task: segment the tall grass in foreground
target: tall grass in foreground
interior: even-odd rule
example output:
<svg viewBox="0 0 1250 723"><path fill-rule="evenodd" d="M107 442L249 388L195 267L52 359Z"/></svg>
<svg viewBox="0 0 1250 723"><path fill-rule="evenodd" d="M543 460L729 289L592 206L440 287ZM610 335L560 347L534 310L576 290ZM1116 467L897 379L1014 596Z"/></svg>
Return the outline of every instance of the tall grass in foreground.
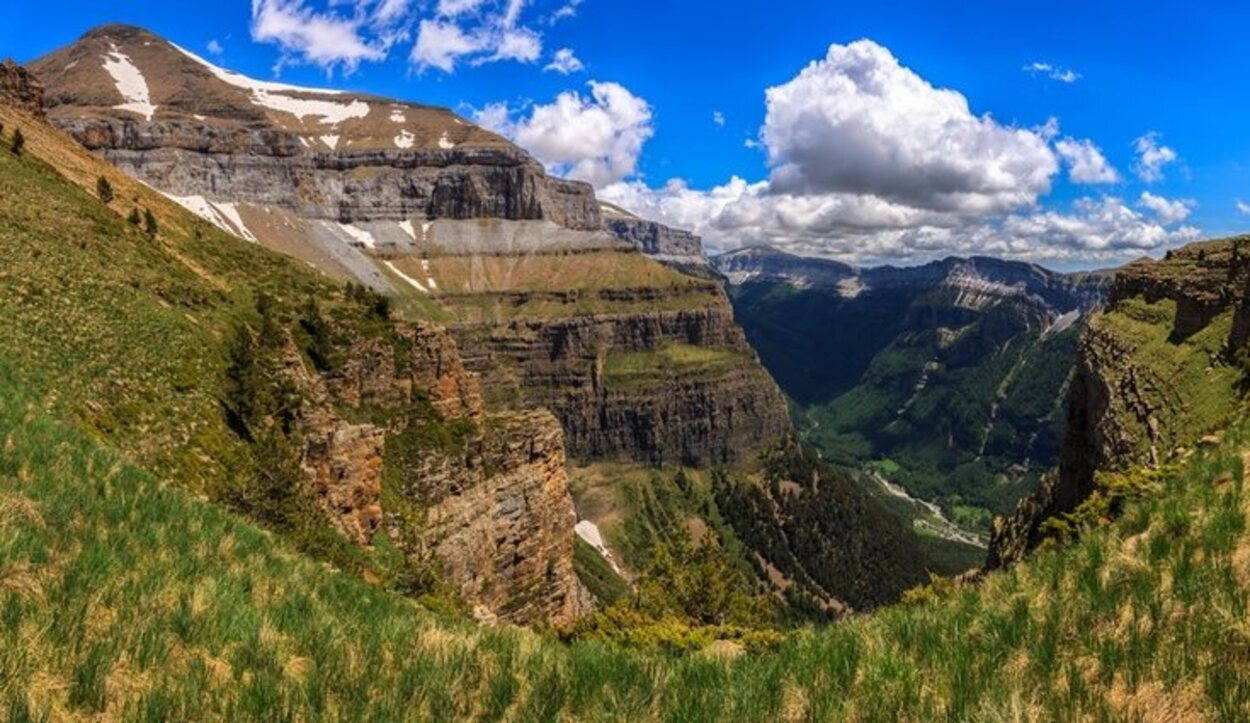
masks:
<svg viewBox="0 0 1250 723"><path fill-rule="evenodd" d="M1131 505L1121 519L1066 549L1043 550L1024 566L992 576L979 588L962 589L820 630L800 631L774 653L728 658L705 655L671 658L625 652L590 643L563 645L539 634L505 627L484 628L436 617L406 600L298 556L277 538L155 479L27 404L9 377L0 372L0 719L267 720L919 720L1137 720L1145 718L1244 720L1250 709L1250 625L1246 621L1250 570L1240 431L1225 448L1197 458L1157 496Z"/></svg>

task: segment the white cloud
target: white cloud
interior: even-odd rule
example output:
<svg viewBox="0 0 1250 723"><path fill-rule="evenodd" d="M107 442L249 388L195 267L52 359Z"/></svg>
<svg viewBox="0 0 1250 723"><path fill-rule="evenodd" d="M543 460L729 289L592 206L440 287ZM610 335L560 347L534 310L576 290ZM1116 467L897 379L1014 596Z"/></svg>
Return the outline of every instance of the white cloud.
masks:
<svg viewBox="0 0 1250 723"><path fill-rule="evenodd" d="M566 75L584 70L584 65L581 60L577 58L572 50L568 48L561 48L555 52L550 63L544 67L544 71L553 71L561 74Z"/></svg>
<svg viewBox="0 0 1250 723"><path fill-rule="evenodd" d="M1164 176L1163 168L1178 159L1178 154L1171 148L1160 144L1161 134L1151 131L1134 140L1134 147L1138 155L1138 161L1135 166L1135 170L1140 178L1148 184L1162 180Z"/></svg>
<svg viewBox="0 0 1250 723"><path fill-rule="evenodd" d="M252 0L251 36L257 41L274 43L284 51L277 68L294 63L309 63L331 71L338 67L350 73L362 62L384 61L395 46L416 37L408 53L410 62L420 70L432 68L451 73L463 61L474 65L509 60L531 64L542 56L542 34L524 19L529 0L441 0L418 3L408 0Z"/></svg>
<svg viewBox="0 0 1250 723"><path fill-rule="evenodd" d="M964 96L953 90L936 88L897 61L886 48L865 39L847 46L831 45L826 57L809 65L795 79L766 91L767 113L761 137L768 151L773 192L803 195L837 192L867 195L917 208L972 213L1003 211L1034 201L1048 190L1059 163L1043 137L1036 131L1001 125L988 115L973 115Z"/></svg>
<svg viewBox="0 0 1250 723"><path fill-rule="evenodd" d="M863 41L834 47L788 82L766 92L767 116L758 140L747 141L765 151L771 173L756 183L737 177L707 190L693 189L678 178L654 189L635 177L602 186L599 196L643 216L700 233L710 249L725 250L746 244L768 242L802 253L830 256L853 262L920 261L946 254L989 254L1039 261L1116 261L1198 237L1193 227L1176 227L1192 206L1189 202L1138 200L1139 210L1118 197L1082 198L1061 209L1040 207L1063 158L1077 182L1107 182L1119 177L1093 142L1060 137L1057 120L1031 130L1006 126L987 115L975 115L959 92L935 88L874 42Z"/></svg>
<svg viewBox="0 0 1250 723"><path fill-rule="evenodd" d="M459 26L451 22L424 20L420 23L417 40L410 55L410 60L421 68L432 67L447 72L453 72L457 61L460 57L478 52L481 48L478 39L466 35Z"/></svg>
<svg viewBox="0 0 1250 723"><path fill-rule="evenodd" d="M651 107L618 83L590 81L590 96L573 91L562 92L551 104L533 106L521 113L515 113L505 104L492 104L474 113L475 122L511 138L542 161L552 172L589 182L600 187L633 176L643 145L653 135Z"/></svg>
<svg viewBox="0 0 1250 723"><path fill-rule="evenodd" d="M724 113L721 111L717 110L713 111L712 118L713 123L718 126L723 127L725 126L726 120Z"/></svg>
<svg viewBox="0 0 1250 723"><path fill-rule="evenodd" d="M1082 78L1082 75L1068 68L1062 68L1050 63L1045 62L1035 61L1023 67L1022 70L1036 76L1041 75L1053 80L1064 83L1073 83Z"/></svg>
<svg viewBox="0 0 1250 723"><path fill-rule="evenodd" d="M212 55L219 56L224 53L224 47L217 39L211 39L205 46L207 51Z"/></svg>
<svg viewBox="0 0 1250 723"><path fill-rule="evenodd" d="M549 24L553 25L563 20L575 17L582 0L570 0L553 12L548 20Z"/></svg>
<svg viewBox="0 0 1250 723"><path fill-rule="evenodd" d="M363 61L380 61L386 57L392 38L367 38L369 15L359 12L347 17L330 11L315 11L302 0L252 0L251 36L257 42L271 42L280 46L286 55L279 65L294 62L304 62L330 69L341 65L345 71L351 72Z"/></svg>
<svg viewBox="0 0 1250 723"><path fill-rule="evenodd" d="M1236 200L1235 205L1237 210L1240 214L1250 216L1250 204L1240 200Z"/></svg>
<svg viewBox="0 0 1250 723"><path fill-rule="evenodd" d="M542 56L543 44L542 33L522 21L528 0L440 0L435 7L434 18L422 20L418 27L417 40L410 55L410 61L421 71L433 68L450 74L462 60L474 66L507 60L529 63L535 62Z"/></svg>
<svg viewBox="0 0 1250 723"><path fill-rule="evenodd" d="M1109 163L1099 148L1090 140L1078 140L1068 137L1055 143L1055 149L1068 165L1070 180L1075 183L1090 184L1116 183L1120 180L1118 172Z"/></svg>
<svg viewBox="0 0 1250 723"><path fill-rule="evenodd" d="M1196 202L1188 199L1169 199L1144 191L1139 198L1138 205L1151 210L1162 224L1168 225L1180 222L1189 216Z"/></svg>

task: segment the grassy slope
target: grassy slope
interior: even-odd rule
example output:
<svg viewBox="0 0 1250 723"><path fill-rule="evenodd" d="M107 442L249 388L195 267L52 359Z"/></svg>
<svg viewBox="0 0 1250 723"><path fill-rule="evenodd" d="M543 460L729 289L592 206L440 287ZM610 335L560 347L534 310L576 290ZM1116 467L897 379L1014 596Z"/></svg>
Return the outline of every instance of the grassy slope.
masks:
<svg viewBox="0 0 1250 723"><path fill-rule="evenodd" d="M27 711L61 717L232 719L367 717L373 719L823 720L1007 720L1138 719L1148 712L1237 720L1250 702L1250 632L1243 623L1250 597L1250 536L1245 525L1250 496L1243 483L1243 433L1229 434L1229 446L1198 458L1155 496L1130 505L1122 519L1067 549L1044 549L1027 564L992 576L983 584L821 630L795 634L776 651L729 660L702 656L674 659L623 653L589 643L564 645L520 629L482 628L440 620L391 595L293 554L282 542L153 478L27 403L6 370L0 381L0 620L0 701L12 721Z"/></svg>

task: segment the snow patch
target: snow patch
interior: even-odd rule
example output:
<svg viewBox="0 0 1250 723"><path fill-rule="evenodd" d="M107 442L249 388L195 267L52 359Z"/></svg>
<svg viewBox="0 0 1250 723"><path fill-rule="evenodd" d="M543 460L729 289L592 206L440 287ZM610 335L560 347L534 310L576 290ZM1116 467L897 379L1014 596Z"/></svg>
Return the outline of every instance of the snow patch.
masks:
<svg viewBox="0 0 1250 723"><path fill-rule="evenodd" d="M403 112L397 109L393 109L391 112L389 117L392 122L399 123L406 123L406 118Z"/></svg>
<svg viewBox="0 0 1250 723"><path fill-rule="evenodd" d="M151 121L157 107L151 101L149 87L144 77L128 56L120 52L114 44L110 44L112 51L104 56L103 67L112 77L118 90L125 102L113 108L128 111L144 116L145 120Z"/></svg>
<svg viewBox="0 0 1250 723"><path fill-rule="evenodd" d="M376 248L376 241L371 233L363 229L347 224L339 224L339 226L342 230L356 241L371 249Z"/></svg>
<svg viewBox="0 0 1250 723"><path fill-rule="evenodd" d="M444 149L454 149L456 144L449 139L447 133L444 131L440 136L438 140L438 147Z"/></svg>
<svg viewBox="0 0 1250 723"><path fill-rule="evenodd" d="M400 270L390 261L388 260L383 261L384 265L406 282L423 293L428 293L428 289L415 279L409 276Z"/></svg>
<svg viewBox="0 0 1250 723"><path fill-rule="evenodd" d="M245 225L240 216L234 203L216 202L211 202L213 207L226 218L233 227L236 234L247 240L255 242L258 240Z"/></svg>
<svg viewBox="0 0 1250 723"><path fill-rule="evenodd" d="M180 196L164 193L164 195L196 215L208 221L219 228L227 232L241 237L254 243L257 239L244 224L233 203L216 202L210 201L200 195Z"/></svg>
<svg viewBox="0 0 1250 723"><path fill-rule="evenodd" d="M401 149L407 149L412 148L415 142L415 135L407 130L402 130L398 135L394 137L394 144Z"/></svg>
<svg viewBox="0 0 1250 723"><path fill-rule="evenodd" d="M336 149L340 136L336 134L337 135L324 135L320 137L320 140L332 149Z"/></svg>
<svg viewBox="0 0 1250 723"><path fill-rule="evenodd" d="M414 241L417 240L415 229L411 221L407 219L399 223L400 228L408 234Z"/></svg>
<svg viewBox="0 0 1250 723"><path fill-rule="evenodd" d="M422 239L423 241L428 239L428 232L432 226L432 222L422 222Z"/></svg>
<svg viewBox="0 0 1250 723"><path fill-rule="evenodd" d="M322 124L335 124L354 118L364 118L370 111L370 106L361 100L343 102L321 99L294 97L290 93L330 95L342 95L344 91L310 88L253 79L244 75L221 68L185 49L171 43L179 51L205 67L217 78L231 85L250 91L254 104L293 115L302 121L306 116L319 117Z"/></svg>
<svg viewBox="0 0 1250 723"><path fill-rule="evenodd" d="M299 139L301 143L304 147L311 147L311 145L307 138L301 136Z"/></svg>
<svg viewBox="0 0 1250 723"><path fill-rule="evenodd" d="M601 534L596 524L589 520L579 520L575 526L575 531L578 536L593 547L612 567L620 575L621 571L617 565L611 552L605 545Z"/></svg>

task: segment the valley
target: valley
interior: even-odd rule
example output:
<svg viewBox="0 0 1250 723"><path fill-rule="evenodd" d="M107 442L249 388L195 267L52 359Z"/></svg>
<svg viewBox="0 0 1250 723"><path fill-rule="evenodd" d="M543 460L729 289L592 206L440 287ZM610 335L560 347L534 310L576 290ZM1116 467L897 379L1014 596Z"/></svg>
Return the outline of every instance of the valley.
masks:
<svg viewBox="0 0 1250 723"><path fill-rule="evenodd" d="M1088 275L1076 281L1034 266L984 259L949 259L917 267L856 269L836 262L802 258L763 248L748 248L712 259L728 279L737 314L764 363L789 397L800 436L830 462L864 471L858 478L884 494L893 508L920 531L983 549L993 516L1008 514L1058 460L1067 391L1085 318L1096 311L1106 295L1106 276ZM975 567L976 550L968 549L963 558Z"/></svg>
<svg viewBox="0 0 1250 723"><path fill-rule="evenodd" d="M1152 245L1098 228L1097 249L1160 251L1112 269L1063 273L1035 263L966 252L974 209L1000 209L979 248L1027 259L1039 224L1078 225L1006 186L1032 161L1039 189L1058 177L1044 154L1062 156L1073 184L1096 159L1057 128L1007 127L923 80L870 40L838 47L765 95L768 118L746 150L767 150L768 179L702 191L679 179L649 188L637 169L597 178L583 164L551 162L537 123L568 132L646 116L635 137L603 139L609 164L641 153L653 110L616 83L590 80L591 95L561 94L554 106L448 108L366 92L250 78L217 41L202 53L134 24L104 24L24 64L0 66L0 721L140 720L841 721L1242 721L1250 709L1250 490L1250 235L1203 240L1174 228L1196 203L1144 194L1133 210L1104 195L1098 224L1159 221ZM928 114L1013 155L978 161L949 136L878 153L871 135ZM526 4L470 38L511 54L540 35L518 23ZM842 113L857 130L813 167L792 155ZM943 150L891 197L880 165L923 156L924 144ZM859 266L833 259L845 232L902 263ZM778 130L803 84L853 59L797 113L794 138ZM900 74L909 112L879 126L854 113L898 100ZM380 31L388 3L362 3L350 32ZM566 47L541 74L553 84L585 70ZM326 83L381 88L367 63ZM773 245L752 242L736 227L786 227ZM493 9L437 4L439 23ZM895 225L875 236L856 225L885 210ZM871 184L874 204L852 204L849 183ZM673 222L710 202L690 231ZM403 30L361 52L410 41ZM465 68L518 60L481 54ZM901 233L919 217L933 235ZM714 128L740 131L717 109ZM804 222L824 235L789 237ZM921 184L949 185L926 199Z"/></svg>

